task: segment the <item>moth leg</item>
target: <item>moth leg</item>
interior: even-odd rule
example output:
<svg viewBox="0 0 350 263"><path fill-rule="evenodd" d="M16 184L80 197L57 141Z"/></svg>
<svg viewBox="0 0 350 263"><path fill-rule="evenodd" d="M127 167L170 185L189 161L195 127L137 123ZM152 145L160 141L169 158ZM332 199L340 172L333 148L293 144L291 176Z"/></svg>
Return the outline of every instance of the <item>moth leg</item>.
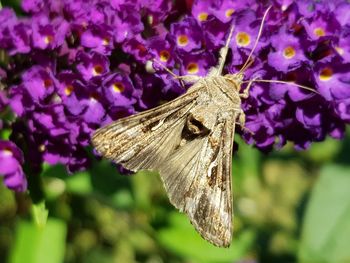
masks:
<svg viewBox="0 0 350 263"><path fill-rule="evenodd" d="M235 124L239 125L243 131L247 132L253 135L254 135L254 132L249 129L245 127L245 114L242 109L240 109L237 117L238 119L238 123L236 120Z"/></svg>
<svg viewBox="0 0 350 263"><path fill-rule="evenodd" d="M161 67L165 70L171 75L175 78L173 79L177 79L179 80L182 87L184 87L183 82L183 81L187 83L194 83L201 79L202 78L196 75L186 75L182 76L178 75L173 72L168 68L162 64L162 63L155 59L153 61L155 62Z"/></svg>
<svg viewBox="0 0 350 263"><path fill-rule="evenodd" d="M248 128L244 126L242 126L242 124L238 122L234 123L238 125L239 125L244 132L247 132L251 134L251 135L255 135L255 133L251 130Z"/></svg>
<svg viewBox="0 0 350 263"><path fill-rule="evenodd" d="M155 59L153 59L153 62L155 62L161 67L165 70L176 79L178 79L182 87L185 88L184 85L183 81L182 80L182 76L180 76L176 74L168 68L162 64L162 63Z"/></svg>
<svg viewBox="0 0 350 263"><path fill-rule="evenodd" d="M249 96L249 91L253 83L257 78L255 78L249 81L247 86L246 87L243 91L243 92L238 95L242 98L248 98Z"/></svg>
<svg viewBox="0 0 350 263"><path fill-rule="evenodd" d="M174 77L177 79L182 80L187 83L192 84L190 83L194 83L200 80L201 78L202 80L202 77L195 75L183 75L185 76L180 76Z"/></svg>
<svg viewBox="0 0 350 263"><path fill-rule="evenodd" d="M171 75L175 78L181 77L179 76L172 71L160 62L158 60L154 59L153 58L153 62L157 63L157 64L165 70Z"/></svg>

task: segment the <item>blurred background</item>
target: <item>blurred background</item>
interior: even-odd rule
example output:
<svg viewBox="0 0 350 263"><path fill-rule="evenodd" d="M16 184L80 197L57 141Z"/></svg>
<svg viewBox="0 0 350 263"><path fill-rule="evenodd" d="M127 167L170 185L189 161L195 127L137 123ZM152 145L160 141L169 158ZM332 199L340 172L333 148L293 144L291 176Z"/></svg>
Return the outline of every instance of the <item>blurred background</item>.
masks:
<svg viewBox="0 0 350 263"><path fill-rule="evenodd" d="M170 205L158 175L146 172L141 172L135 175L120 175L112 164L105 161L95 161L90 171L68 176L63 166L45 167L43 178L49 216L45 226L35 223L32 215L41 214L32 210L30 200L26 194L16 194L6 189L0 182L0 254L1 262L19 263L64 262L70 263L139 262L157 263L166 262L307 262L350 262L350 133L343 141L329 139L321 143L314 143L308 151L296 152L291 145L267 155L261 153L237 139L239 147L233 160L234 218L234 238L230 249L217 248L203 240L191 225L186 217Z"/></svg>

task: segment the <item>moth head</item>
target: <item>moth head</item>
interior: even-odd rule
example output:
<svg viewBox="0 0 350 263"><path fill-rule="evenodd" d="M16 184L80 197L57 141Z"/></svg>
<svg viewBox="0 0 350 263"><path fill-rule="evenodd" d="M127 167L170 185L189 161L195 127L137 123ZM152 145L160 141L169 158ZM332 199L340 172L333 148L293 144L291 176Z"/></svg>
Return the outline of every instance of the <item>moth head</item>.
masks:
<svg viewBox="0 0 350 263"><path fill-rule="evenodd" d="M243 73L237 73L235 74L227 74L223 77L228 81L230 82L239 90L240 90L240 86L242 82L244 77Z"/></svg>

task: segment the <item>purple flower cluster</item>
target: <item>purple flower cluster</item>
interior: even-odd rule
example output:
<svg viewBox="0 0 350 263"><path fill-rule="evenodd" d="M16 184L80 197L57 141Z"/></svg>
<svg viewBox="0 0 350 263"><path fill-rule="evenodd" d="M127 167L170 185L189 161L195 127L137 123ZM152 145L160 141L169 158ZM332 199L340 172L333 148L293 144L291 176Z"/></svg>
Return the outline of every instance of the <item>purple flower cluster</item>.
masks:
<svg viewBox="0 0 350 263"><path fill-rule="evenodd" d="M87 168L89 163L88 150L91 133L97 128L114 120L157 105L163 101L171 99L184 92L184 88L165 71L155 65L156 71L147 66L153 57L179 75L194 74L205 76L210 68L217 63L219 50L224 44L229 29L233 23L236 29L231 44L232 54L228 58L226 72L236 73L245 61L256 39L263 14L269 5L273 6L263 30L263 34L254 54L254 64L245 72L247 80L254 78L290 81L314 88L319 94L303 90L293 85L257 83L251 88L250 97L242 104L247 117L247 127L255 134L243 134L244 139L263 150L269 150L274 146L282 146L288 141L293 141L297 149L305 149L314 141L321 141L328 135L338 139L343 136L346 123L350 122L350 13L350 4L346 1L294 1L284 0L260 1L247 0L243 1L215 0L194 1L148 0L78 0L74 1L62 0L22 0L22 9L28 15L18 18L12 9L4 8L0 11L0 49L5 50L9 57L9 63L2 68L1 81L6 87L0 94L0 102L5 101L16 115L16 121L5 126L12 128L11 138L22 137L21 149L25 151L26 161L37 166L44 162L51 164L63 163L70 172ZM22 187L15 186L18 191L25 188L25 179L19 165L23 162L14 143L6 142L2 155L17 161L17 169L13 169L23 177ZM0 172L3 165L0 161Z"/></svg>
<svg viewBox="0 0 350 263"><path fill-rule="evenodd" d="M3 176L5 185L10 189L17 191L24 191L27 187L27 181L22 169L23 159L23 155L21 150L13 143L9 141L0 140L0 176Z"/></svg>

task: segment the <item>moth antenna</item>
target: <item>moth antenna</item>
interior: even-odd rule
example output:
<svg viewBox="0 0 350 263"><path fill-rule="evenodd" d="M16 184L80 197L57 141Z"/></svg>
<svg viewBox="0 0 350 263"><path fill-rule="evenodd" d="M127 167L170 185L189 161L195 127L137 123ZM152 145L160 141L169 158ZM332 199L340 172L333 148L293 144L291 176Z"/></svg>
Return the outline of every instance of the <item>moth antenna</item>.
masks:
<svg viewBox="0 0 350 263"><path fill-rule="evenodd" d="M283 81L279 80L273 80L257 79L253 79L248 81L243 81L242 83L262 82L265 83L275 83L286 84L293 85L306 90L311 91L317 94L321 94L319 92L312 88L302 85L292 82Z"/></svg>
<svg viewBox="0 0 350 263"><path fill-rule="evenodd" d="M256 39L253 47L249 55L244 64L240 70L238 74L240 74L247 68L252 64L248 62L251 61L252 57L253 54L256 48L261 36L264 24L268 13L272 7L273 6L269 6L265 12L260 25L257 38Z"/></svg>
<svg viewBox="0 0 350 263"><path fill-rule="evenodd" d="M220 55L217 72L218 75L221 75L222 71L224 67L225 62L229 48L229 45L231 41L234 29L234 25L232 25L230 29L229 35L228 35L225 46L224 47L220 49Z"/></svg>
<svg viewBox="0 0 350 263"><path fill-rule="evenodd" d="M156 63L162 68L165 70L171 75L175 78L176 78L180 77L177 75L168 68L165 66L160 62L156 59L152 59L152 61Z"/></svg>

